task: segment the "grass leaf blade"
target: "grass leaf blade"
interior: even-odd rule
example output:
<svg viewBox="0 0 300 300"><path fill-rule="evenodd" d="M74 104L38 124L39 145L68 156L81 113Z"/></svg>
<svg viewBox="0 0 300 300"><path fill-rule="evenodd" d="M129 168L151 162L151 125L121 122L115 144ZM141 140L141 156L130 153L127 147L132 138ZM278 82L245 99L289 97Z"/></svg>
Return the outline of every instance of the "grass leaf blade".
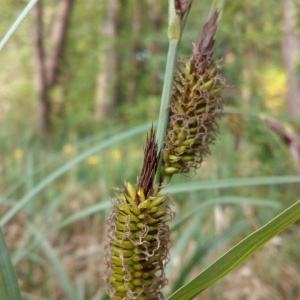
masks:
<svg viewBox="0 0 300 300"><path fill-rule="evenodd" d="M21 296L14 268L12 264L9 252L3 235L2 229L0 227L0 300L21 300Z"/></svg>
<svg viewBox="0 0 300 300"><path fill-rule="evenodd" d="M77 156L53 172L45 178L32 189L22 198L4 215L0 221L0 226L4 225L25 205L33 199L39 192L45 188L51 183L61 176L75 165L92 155L116 143L139 134L149 129L152 124L146 124L121 133L110 138L105 141L98 144Z"/></svg>
<svg viewBox="0 0 300 300"><path fill-rule="evenodd" d="M189 183L175 184L171 186L166 187L164 191L172 194L186 192L190 192L194 191L211 189L224 188L238 187L243 186L250 186L267 185L280 184L295 183L300 182L300 176L271 176L269 177L265 177L243 178L219 179L217 180L205 181Z"/></svg>
<svg viewBox="0 0 300 300"><path fill-rule="evenodd" d="M298 219L300 218L300 200L294 204L273 219L265 225L247 237L222 256L201 273L195 278L187 284L166 299L168 300L192 299L197 295L214 283L228 274L243 263L262 246L275 236L285 229Z"/></svg>
<svg viewBox="0 0 300 300"><path fill-rule="evenodd" d="M7 43L12 36L23 21L29 13L33 7L38 1L39 0L31 0L24 9L16 20L3 38L0 42L0 51L4 48Z"/></svg>

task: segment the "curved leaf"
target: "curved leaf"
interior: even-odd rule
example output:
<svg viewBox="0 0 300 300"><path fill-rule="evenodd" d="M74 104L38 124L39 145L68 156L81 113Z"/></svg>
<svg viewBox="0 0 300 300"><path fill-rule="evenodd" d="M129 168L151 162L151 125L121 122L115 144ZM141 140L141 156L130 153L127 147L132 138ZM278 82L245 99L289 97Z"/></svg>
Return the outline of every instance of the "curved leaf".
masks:
<svg viewBox="0 0 300 300"><path fill-rule="evenodd" d="M0 227L0 300L21 300L21 296L16 277L14 268L12 264L9 252L1 229Z"/></svg>
<svg viewBox="0 0 300 300"><path fill-rule="evenodd" d="M0 221L0 226L2 226L8 222L23 206L32 200L34 196L36 196L39 192L45 188L52 182L61 176L75 165L84 160L90 156L116 143L126 139L133 136L137 135L149 129L152 124L147 124L135 128L114 136L99 144L98 144L77 156L61 167L53 172L38 184L32 189L21 199L4 215Z"/></svg>
<svg viewBox="0 0 300 300"><path fill-rule="evenodd" d="M20 14L16 20L3 38L0 42L0 51L2 50L12 36L23 21L30 12L33 7L38 1L39 0L31 0Z"/></svg>
<svg viewBox="0 0 300 300"><path fill-rule="evenodd" d="M187 183L178 184L166 187L165 191L172 194L173 193L189 192L201 190L221 188L227 188L243 186L271 185L276 184L280 184L295 183L300 182L300 176L271 176L269 177L242 178L223 179L225 180L221 179L209 181L203 181L199 182Z"/></svg>
<svg viewBox="0 0 300 300"><path fill-rule="evenodd" d="M169 300L179 300L183 299L188 300L193 298L211 285L231 272L243 263L262 246L275 236L285 229L295 221L300 218L300 200L284 211L258 230L247 237L222 256L201 273L194 279L166 299Z"/></svg>

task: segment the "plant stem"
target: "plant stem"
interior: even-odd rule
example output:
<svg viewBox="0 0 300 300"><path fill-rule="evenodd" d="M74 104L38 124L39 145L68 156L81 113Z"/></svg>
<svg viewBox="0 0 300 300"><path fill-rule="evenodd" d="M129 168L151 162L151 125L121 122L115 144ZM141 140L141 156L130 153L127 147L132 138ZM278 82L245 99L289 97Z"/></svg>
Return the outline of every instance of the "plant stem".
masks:
<svg viewBox="0 0 300 300"><path fill-rule="evenodd" d="M165 142L166 132L168 124L169 116L169 110L171 98L171 94L175 67L178 47L179 45L183 29L187 19L190 9L189 9L181 16L177 15L175 9L175 0L169 0L169 23L168 32L169 44L167 60L166 69L163 88L160 109L159 117L158 121L157 132L158 149L160 152L163 148ZM157 173L155 179L155 184L162 182L164 176L161 169L162 161L162 156L160 156Z"/></svg>
<svg viewBox="0 0 300 300"><path fill-rule="evenodd" d="M160 110L158 123L157 130L157 134L158 146L159 152L163 148L165 140L166 133L169 117L169 109L170 103L173 78L176 60L176 56L179 42L179 40L169 40L169 47L167 61L166 70L163 89ZM161 182L161 171L162 157L160 157L155 183Z"/></svg>

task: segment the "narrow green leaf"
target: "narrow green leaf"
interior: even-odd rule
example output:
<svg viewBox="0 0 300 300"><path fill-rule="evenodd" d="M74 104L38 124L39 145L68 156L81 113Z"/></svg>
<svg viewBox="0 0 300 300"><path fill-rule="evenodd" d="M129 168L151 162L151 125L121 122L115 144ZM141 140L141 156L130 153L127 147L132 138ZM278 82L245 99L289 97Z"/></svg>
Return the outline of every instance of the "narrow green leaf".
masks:
<svg viewBox="0 0 300 300"><path fill-rule="evenodd" d="M171 228L172 231L176 231L178 227L193 215L205 207L213 206L217 204L232 205L245 205L245 204L257 206L271 207L278 208L280 207L280 203L260 198L243 197L229 196L226 197L221 197L213 199L209 199L194 209L187 215L183 218L174 223L174 224ZM51 230L51 232L59 230L75 222L88 216L92 215L101 211L107 210L111 205L109 201L103 201L105 202L98 203L79 212L65 219L59 223L54 226Z"/></svg>
<svg viewBox="0 0 300 300"><path fill-rule="evenodd" d="M185 192L190 192L194 191L211 189L222 188L229 188L243 186L250 186L267 185L280 184L295 183L300 182L300 176L272 176L270 177L266 177L244 178L236 178L220 180L205 181L189 183L185 183L174 185L167 187L164 191L171 194Z"/></svg>
<svg viewBox="0 0 300 300"><path fill-rule="evenodd" d="M101 143L96 145L88 150L82 153L71 160L58 169L53 172L45 178L38 184L32 189L22 198L4 215L0 221L0 226L4 225L25 205L33 199L36 195L50 184L61 176L75 165L92 155L107 148L112 145L123 140L125 140L148 130L152 124L147 124L132 129L124 132L120 134L114 136Z"/></svg>
<svg viewBox="0 0 300 300"><path fill-rule="evenodd" d="M51 232L54 231L59 230L81 219L91 215L107 209L111 206L111 203L109 201L105 201L105 202L98 203L79 212L65 219L59 223L54 226L51 230Z"/></svg>
<svg viewBox="0 0 300 300"><path fill-rule="evenodd" d="M171 39L173 40L169 40L169 46L165 77L160 108L156 137L157 137L159 151L162 149L165 142L165 138L169 117L169 109L171 98L171 93L173 81L175 67L178 47L179 43L179 40ZM157 171L155 181L157 183L161 180L160 176L162 175ZM162 163L162 157L160 157L159 162L158 171Z"/></svg>
<svg viewBox="0 0 300 300"><path fill-rule="evenodd" d="M211 285L235 269L243 263L262 246L275 236L285 229L298 219L300 218L300 201L298 201L258 230L253 233L236 245L212 264L195 278L187 284L166 299L169 300L181 300L183 299L188 300L193 298Z"/></svg>
<svg viewBox="0 0 300 300"><path fill-rule="evenodd" d="M248 204L246 205L260 206L267 207L280 208L280 203L276 201L267 200L262 198L244 197L231 196L227 196L225 197L219 197L212 199L207 199L206 201L195 207L187 214L183 217L175 221L173 225L171 226L171 230L172 232L178 230L178 228L188 220L194 215L199 213L199 211L203 211L206 208L210 206L221 205L243 205Z"/></svg>
<svg viewBox="0 0 300 300"><path fill-rule="evenodd" d="M175 290L181 287L184 283L186 279L195 266L200 262L204 255L206 255L211 249L215 249L219 245L223 243L221 242L227 241L235 236L242 231L246 229L250 225L244 220L237 223L226 230L219 235L214 237L209 240L204 244L202 243L198 243L193 255L187 263L181 268L180 273L174 285L173 289Z"/></svg>
<svg viewBox="0 0 300 300"><path fill-rule="evenodd" d="M2 232L2 229L0 227L0 300L21 300L21 296L17 281L17 280L14 268L12 264L9 252Z"/></svg>
<svg viewBox="0 0 300 300"><path fill-rule="evenodd" d="M55 277L56 275L59 280L61 285L69 300L70 299L76 300L78 299L76 291L72 283L71 279L69 275L65 269L62 262L59 257L57 253L50 244L45 238L38 230L38 228L37 228L32 225L28 223L28 226L44 250L45 253L51 261L53 265L53 270L55 273Z"/></svg>
<svg viewBox="0 0 300 300"><path fill-rule="evenodd" d="M23 21L29 13L34 6L38 1L39 0L31 0L20 14L16 20L3 38L0 42L0 51L2 50L12 36Z"/></svg>
<svg viewBox="0 0 300 300"><path fill-rule="evenodd" d="M31 172L30 176L26 176L21 178L15 183L8 187L6 191L0 195L0 204L6 202L12 194L24 184L28 182L33 180L34 176L39 176L38 174L45 171L49 166L52 166L60 162L60 160L67 155L63 152L52 156L44 161L41 165L37 167ZM111 129L105 128L105 132L98 134L92 135L81 140L74 144L74 147L77 149L85 147L91 148L96 141L98 144L102 143L105 139L116 134L121 131L121 127L115 124ZM154 127L157 125L154 123ZM78 151L81 152L83 151Z"/></svg>

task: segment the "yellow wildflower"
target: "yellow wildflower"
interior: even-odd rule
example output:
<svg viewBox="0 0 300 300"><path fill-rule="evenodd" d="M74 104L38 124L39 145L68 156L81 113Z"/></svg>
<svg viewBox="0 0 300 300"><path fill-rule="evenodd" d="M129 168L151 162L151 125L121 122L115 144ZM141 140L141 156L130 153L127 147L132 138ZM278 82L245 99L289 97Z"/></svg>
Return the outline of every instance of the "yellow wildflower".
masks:
<svg viewBox="0 0 300 300"><path fill-rule="evenodd" d="M13 154L14 158L18 160L23 158L24 156L24 151L22 149L18 148L13 152Z"/></svg>
<svg viewBox="0 0 300 300"><path fill-rule="evenodd" d="M114 150L112 153L112 158L116 160L120 159L122 155L122 154L120 150Z"/></svg>
<svg viewBox="0 0 300 300"><path fill-rule="evenodd" d="M281 113L285 108L285 97L287 92L286 83L286 74L282 70L274 68L268 68L263 75L264 84L263 85L263 90L265 98L265 105L268 111L275 113Z"/></svg>
<svg viewBox="0 0 300 300"><path fill-rule="evenodd" d="M64 154L65 153L69 155L74 155L76 152L75 148L71 145L69 144L65 144L63 147Z"/></svg>
<svg viewBox="0 0 300 300"><path fill-rule="evenodd" d="M87 164L90 165L95 165L99 163L99 157L94 155L95 156L90 156L87 160Z"/></svg>

